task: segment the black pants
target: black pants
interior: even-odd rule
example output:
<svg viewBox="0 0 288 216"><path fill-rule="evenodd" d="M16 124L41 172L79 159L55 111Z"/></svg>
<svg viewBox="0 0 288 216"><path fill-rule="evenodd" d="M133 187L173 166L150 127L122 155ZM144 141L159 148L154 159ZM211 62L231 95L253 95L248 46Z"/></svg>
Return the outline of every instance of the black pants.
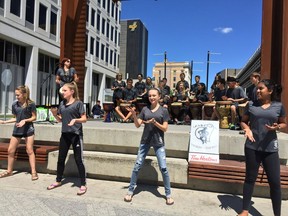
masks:
<svg viewBox="0 0 288 216"><path fill-rule="evenodd" d="M86 173L83 161L83 136L72 133L62 133L60 140L59 151L57 166L57 176L56 181L59 182L62 180L65 167L65 162L69 149L72 143L72 145L74 154L74 158L77 165L78 170L81 182L81 186L84 185L85 187L86 183Z"/></svg>
<svg viewBox="0 0 288 216"><path fill-rule="evenodd" d="M279 156L278 152L273 152L273 153L257 151L251 149L245 148L246 168L246 174L244 186L243 191L243 210L249 210L251 200L253 192L255 182L257 177L260 164L262 162L265 172L267 176L270 188L270 196L272 201L274 216L281 216L281 194L280 171L280 165Z"/></svg>

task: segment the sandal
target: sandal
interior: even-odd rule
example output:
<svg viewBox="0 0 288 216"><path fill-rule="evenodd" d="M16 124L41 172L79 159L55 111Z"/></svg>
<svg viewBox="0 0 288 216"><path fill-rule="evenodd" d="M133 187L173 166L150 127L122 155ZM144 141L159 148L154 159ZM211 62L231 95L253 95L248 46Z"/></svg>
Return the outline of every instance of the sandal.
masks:
<svg viewBox="0 0 288 216"><path fill-rule="evenodd" d="M81 186L78 192L77 191L77 195L80 195L78 196L85 194L87 191L87 187L85 186Z"/></svg>
<svg viewBox="0 0 288 216"><path fill-rule="evenodd" d="M174 203L174 202L173 198L169 197L170 198L166 198L166 204L169 205L173 205Z"/></svg>
<svg viewBox="0 0 288 216"><path fill-rule="evenodd" d="M31 173L31 180L34 181L39 179L37 172L35 173Z"/></svg>
<svg viewBox="0 0 288 216"><path fill-rule="evenodd" d="M1 173L0 174L0 178L9 177L7 176L11 176L14 174L11 172L5 171Z"/></svg>
<svg viewBox="0 0 288 216"><path fill-rule="evenodd" d="M125 198L124 196L124 201L127 202L131 202L132 200L132 195L126 194Z"/></svg>
<svg viewBox="0 0 288 216"><path fill-rule="evenodd" d="M48 186L47 189L47 190L51 190L61 186L61 182L58 182L54 183Z"/></svg>

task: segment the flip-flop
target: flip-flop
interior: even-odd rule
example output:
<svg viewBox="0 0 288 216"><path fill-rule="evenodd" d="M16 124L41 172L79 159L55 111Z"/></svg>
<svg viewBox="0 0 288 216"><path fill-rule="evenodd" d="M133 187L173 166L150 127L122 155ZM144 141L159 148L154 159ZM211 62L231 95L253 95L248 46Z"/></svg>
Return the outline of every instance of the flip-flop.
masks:
<svg viewBox="0 0 288 216"><path fill-rule="evenodd" d="M169 205L173 205L174 203L174 202L173 198L169 197L170 198L166 198L166 204Z"/></svg>
<svg viewBox="0 0 288 216"><path fill-rule="evenodd" d="M52 184L47 187L47 190L51 190L61 186L61 183L54 183Z"/></svg>
<svg viewBox="0 0 288 216"><path fill-rule="evenodd" d="M124 198L124 201L127 202L131 202L132 200L132 195L127 194Z"/></svg>
<svg viewBox="0 0 288 216"><path fill-rule="evenodd" d="M77 191L77 195L80 195L78 196L85 194L87 191L87 187L85 186L81 186L78 192Z"/></svg>
<svg viewBox="0 0 288 216"><path fill-rule="evenodd" d="M4 171L1 173L0 174L0 178L9 177L7 176L11 176L14 174L12 172Z"/></svg>

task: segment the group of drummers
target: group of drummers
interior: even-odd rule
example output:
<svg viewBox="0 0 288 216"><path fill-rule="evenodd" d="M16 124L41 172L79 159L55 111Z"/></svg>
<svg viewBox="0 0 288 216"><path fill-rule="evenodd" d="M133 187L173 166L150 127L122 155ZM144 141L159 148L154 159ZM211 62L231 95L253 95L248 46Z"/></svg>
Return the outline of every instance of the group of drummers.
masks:
<svg viewBox="0 0 288 216"><path fill-rule="evenodd" d="M238 83L235 77L228 77L226 82L221 76L216 76L210 92L207 91L204 83L200 82L200 76L195 76L195 83L190 86L188 82L185 79L185 73L180 73L180 80L174 89L172 89L166 84L168 79L164 78L159 82L159 88L161 92L161 104L169 110L171 119L171 123L178 124L190 124L191 120L220 120L220 128L240 129L239 125L239 121L244 111L247 102L255 97L256 91L251 92L251 95L247 96L243 88ZM113 102L115 111L119 117L119 122L132 122L131 113L127 111L126 106L132 107L139 113L143 107L149 105L148 95L147 92L154 86L150 77L148 77L144 83L142 74L138 74L138 80L133 87L133 80L129 78L126 82L122 79L122 75L119 73L112 85L113 95ZM253 73L250 78L251 82L256 86L260 79L260 75L257 73Z"/></svg>

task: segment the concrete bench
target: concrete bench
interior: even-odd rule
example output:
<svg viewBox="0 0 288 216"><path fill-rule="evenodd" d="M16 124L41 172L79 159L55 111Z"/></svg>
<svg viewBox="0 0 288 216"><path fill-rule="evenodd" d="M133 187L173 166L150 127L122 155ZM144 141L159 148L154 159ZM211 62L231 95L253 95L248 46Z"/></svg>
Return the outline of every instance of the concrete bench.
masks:
<svg viewBox="0 0 288 216"><path fill-rule="evenodd" d="M189 162L188 169L188 177L193 178L211 181L217 181L233 183L238 183L243 184L245 179L245 162L236 161L232 160L220 160L219 164L211 163ZM281 188L284 188L288 189L288 166L284 165L280 165L281 184ZM263 168L260 166L257 179L255 184L259 186L269 186L268 183L267 177Z"/></svg>
<svg viewBox="0 0 288 216"><path fill-rule="evenodd" d="M48 156L49 152L55 151L59 149L59 146L37 145L38 144L34 145L34 151L36 159L36 163L46 163L48 160ZM26 152L26 145L24 144L19 144L15 153L15 158L16 160L29 161L29 158ZM9 143L0 143L0 160L7 160L8 154L7 150L8 152Z"/></svg>

